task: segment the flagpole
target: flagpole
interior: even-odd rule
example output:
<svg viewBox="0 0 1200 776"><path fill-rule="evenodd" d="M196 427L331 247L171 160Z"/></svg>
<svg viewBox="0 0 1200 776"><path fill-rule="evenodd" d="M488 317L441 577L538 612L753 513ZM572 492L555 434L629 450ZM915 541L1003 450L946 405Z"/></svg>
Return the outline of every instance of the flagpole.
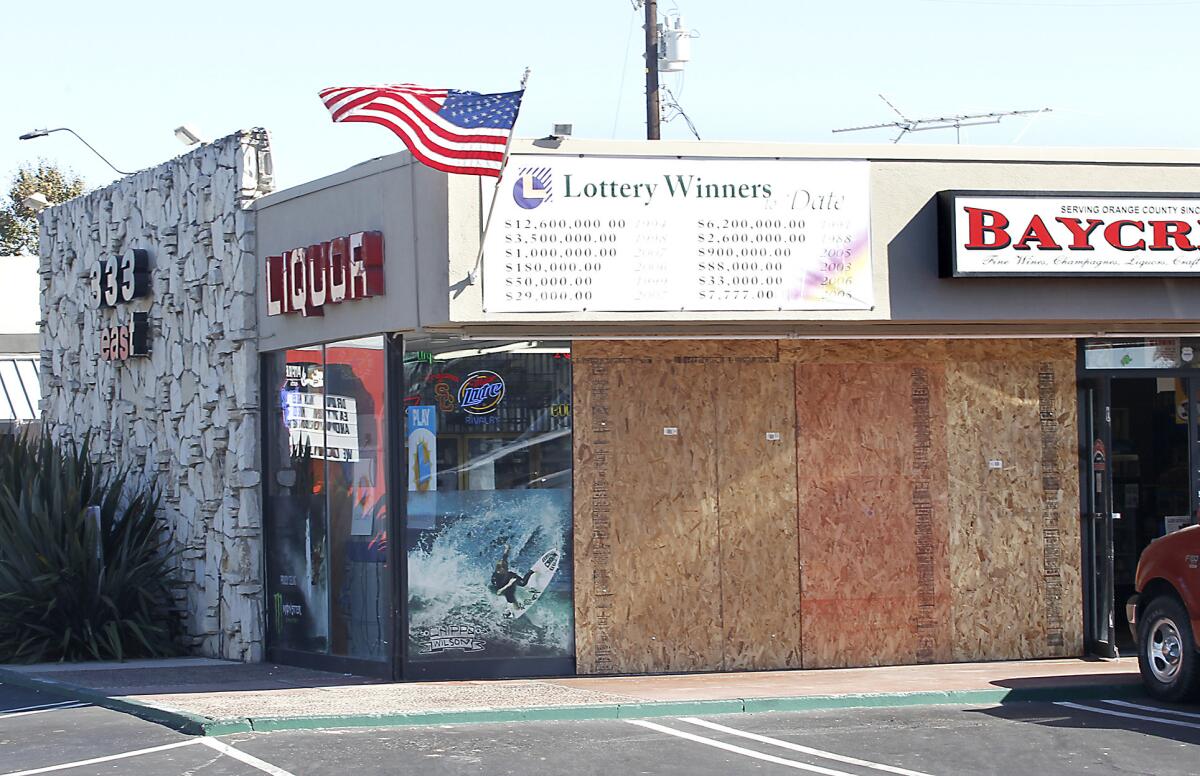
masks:
<svg viewBox="0 0 1200 776"><path fill-rule="evenodd" d="M499 192L500 183L508 161L513 137L515 133L515 123L518 116L514 116L513 130L509 133L504 150L500 169L496 178L493 194L480 238L479 248L474 268L468 273L467 285L475 285L476 277L482 261L486 236L491 222L496 200ZM520 83L521 101L518 105L517 114L523 104L524 92L531 70L527 67L524 71Z"/></svg>

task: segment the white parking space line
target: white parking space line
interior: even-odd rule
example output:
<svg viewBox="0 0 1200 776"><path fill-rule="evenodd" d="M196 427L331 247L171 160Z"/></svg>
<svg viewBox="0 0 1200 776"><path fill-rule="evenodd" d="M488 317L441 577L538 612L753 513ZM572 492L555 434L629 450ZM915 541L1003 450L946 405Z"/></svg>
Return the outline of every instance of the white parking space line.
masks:
<svg viewBox="0 0 1200 776"><path fill-rule="evenodd" d="M88 706L91 704L76 702L69 702L65 704L56 704L52 706L37 708L25 711L17 711L9 713L0 713L0 720L6 720L12 718L63 710Z"/></svg>
<svg viewBox="0 0 1200 776"><path fill-rule="evenodd" d="M765 754L752 750L678 730L644 720L631 720L624 720L629 724L635 725L669 735L760 760L796 769L833 776L853 776L853 774Z"/></svg>
<svg viewBox="0 0 1200 776"><path fill-rule="evenodd" d="M1056 702L1055 705L1076 709L1098 714L1152 722L1159 724L1194 729L1200 729L1200 724L1152 716L1122 712L1104 708L1068 702Z"/></svg>
<svg viewBox="0 0 1200 776"><path fill-rule="evenodd" d="M189 739L189 740L112 755L22 771L0 774L0 776L31 776L95 764L114 761L201 743L202 739Z"/></svg>
<svg viewBox="0 0 1200 776"><path fill-rule="evenodd" d="M1138 704L1120 700L1104 700L1103 703L1122 707L1155 712L1188 718L1200 719L1200 713L1187 712L1164 708Z"/></svg>
<svg viewBox="0 0 1200 776"><path fill-rule="evenodd" d="M228 756L238 760L272 776L294 776L294 774L226 744L213 738L202 738L200 743Z"/></svg>
<svg viewBox="0 0 1200 776"><path fill-rule="evenodd" d="M0 709L0 715L10 713L44 709L73 705L83 705L78 701L62 701L64 702L49 703L25 706L6 709Z"/></svg>
<svg viewBox="0 0 1200 776"><path fill-rule="evenodd" d="M694 717L678 718L684 722L701 726L736 736L810 755L851 765L907 776L931 776L929 774L851 757L805 746L786 741L736 729Z"/></svg>

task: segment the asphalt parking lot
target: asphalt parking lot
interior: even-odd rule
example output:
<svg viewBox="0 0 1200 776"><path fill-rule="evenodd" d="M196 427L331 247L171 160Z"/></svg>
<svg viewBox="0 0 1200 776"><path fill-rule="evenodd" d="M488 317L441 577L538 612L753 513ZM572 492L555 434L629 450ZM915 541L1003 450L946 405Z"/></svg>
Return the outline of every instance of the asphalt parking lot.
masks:
<svg viewBox="0 0 1200 776"><path fill-rule="evenodd" d="M0 776L131 774L135 776L302 776L322 774L486 774L490 776L542 774L635 774L694 775L819 773L827 776L1044 773L1063 774L1195 774L1200 768L1200 707L1170 707L1150 701L1092 701L1064 704L1030 703L995 706L931 706L790 713L568 722L549 722L237 734L213 738L190 737L126 714L0 684Z"/></svg>

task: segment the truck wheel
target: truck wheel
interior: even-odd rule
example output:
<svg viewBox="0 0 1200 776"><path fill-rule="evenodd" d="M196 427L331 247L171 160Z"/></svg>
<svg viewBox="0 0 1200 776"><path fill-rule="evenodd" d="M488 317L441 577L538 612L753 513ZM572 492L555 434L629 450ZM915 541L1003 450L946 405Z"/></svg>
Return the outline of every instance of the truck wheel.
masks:
<svg viewBox="0 0 1200 776"><path fill-rule="evenodd" d="M1163 701L1177 702L1195 697L1200 693L1200 660L1187 612L1181 603L1172 596L1157 596L1146 606L1141 617L1138 651L1139 666L1145 688L1152 696Z"/></svg>

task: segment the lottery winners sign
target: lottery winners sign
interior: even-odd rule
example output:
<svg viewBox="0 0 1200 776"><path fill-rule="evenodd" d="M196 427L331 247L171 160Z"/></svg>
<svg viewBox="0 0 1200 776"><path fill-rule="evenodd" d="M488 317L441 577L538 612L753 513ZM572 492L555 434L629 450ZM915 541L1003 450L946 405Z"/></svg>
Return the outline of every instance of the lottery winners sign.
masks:
<svg viewBox="0 0 1200 776"><path fill-rule="evenodd" d="M565 158L513 155L500 182L492 222L485 239L483 265L484 304L486 312L748 311L865 310L873 307L869 218L868 167L866 162L628 158Z"/></svg>

